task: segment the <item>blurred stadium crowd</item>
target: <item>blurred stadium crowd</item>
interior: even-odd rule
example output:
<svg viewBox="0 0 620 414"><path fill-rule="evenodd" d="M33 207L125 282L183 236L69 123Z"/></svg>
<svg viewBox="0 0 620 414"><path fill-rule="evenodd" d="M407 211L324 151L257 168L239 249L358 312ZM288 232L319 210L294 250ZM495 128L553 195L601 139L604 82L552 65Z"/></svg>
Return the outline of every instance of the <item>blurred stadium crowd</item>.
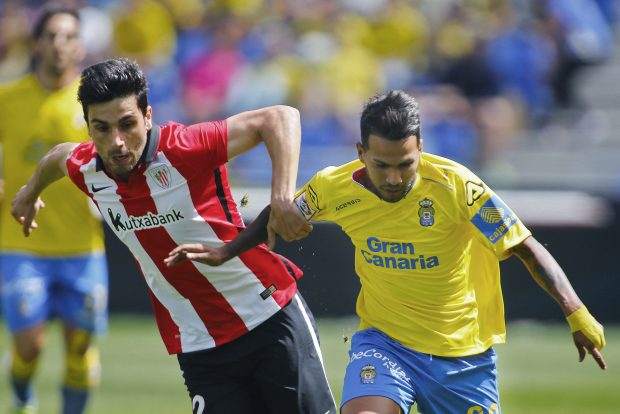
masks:
<svg viewBox="0 0 620 414"><path fill-rule="evenodd" d="M574 92L574 78L582 69L603 63L612 56L618 15L615 0L182 0L75 0L62 3L80 8L89 64L111 56L121 55L133 58L146 68L155 120L160 123L170 119L187 123L220 118L240 111L277 103L289 103L302 112L304 148L316 148L308 153L328 154L331 148L350 147L358 140L358 120L362 105L372 95L388 89L404 89L417 96L421 104L425 150L452 158L477 169L513 142L522 130L545 128L557 109L582 105ZM29 30L41 6L42 1L4 0L1 4L0 33L0 81L12 80L26 71L30 65ZM268 182L269 171L257 175L255 167L245 180L258 184ZM260 157L249 155L238 161L260 165Z"/></svg>

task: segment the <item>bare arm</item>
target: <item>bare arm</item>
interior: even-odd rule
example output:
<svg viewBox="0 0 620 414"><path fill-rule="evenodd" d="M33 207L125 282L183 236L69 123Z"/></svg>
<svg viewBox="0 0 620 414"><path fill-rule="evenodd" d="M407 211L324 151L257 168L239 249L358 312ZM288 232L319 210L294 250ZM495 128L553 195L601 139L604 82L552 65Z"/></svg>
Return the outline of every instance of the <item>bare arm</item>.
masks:
<svg viewBox="0 0 620 414"><path fill-rule="evenodd" d="M275 245L275 234L279 234L285 241L297 240L306 236L311 229L309 223L297 214L290 214L295 207L293 201L296 185L301 138L300 116L298 110L288 106L279 105L241 113L227 119L228 131L228 158L230 159L253 148L261 142L265 144L272 163L271 206L268 229L268 243L271 248Z"/></svg>
<svg viewBox="0 0 620 414"><path fill-rule="evenodd" d="M245 229L233 240L218 248L215 248L200 244L184 244L177 247L169 253L169 256L164 261L167 266L173 266L185 260L191 260L196 261L213 266L218 266L231 259L258 245L267 241L267 229L270 213L270 206L267 206L251 224Z"/></svg>
<svg viewBox="0 0 620 414"><path fill-rule="evenodd" d="M577 295L561 267L549 252L534 237L530 237L511 250L525 265L536 282L559 304L571 327L574 341L579 353L581 362L585 357L586 350L591 353L598 364L602 369L606 369L606 364L600 352L605 344L602 327L589 313Z"/></svg>
<svg viewBox="0 0 620 414"><path fill-rule="evenodd" d="M26 184L18 192L13 200L11 212L14 218L22 224L24 236L28 236L33 228L37 228L37 224L34 219L40 208L46 207L39 196L46 187L65 176L68 175L66 161L72 150L79 144L75 143L64 143L56 146L49 151L40 161L34 173Z"/></svg>

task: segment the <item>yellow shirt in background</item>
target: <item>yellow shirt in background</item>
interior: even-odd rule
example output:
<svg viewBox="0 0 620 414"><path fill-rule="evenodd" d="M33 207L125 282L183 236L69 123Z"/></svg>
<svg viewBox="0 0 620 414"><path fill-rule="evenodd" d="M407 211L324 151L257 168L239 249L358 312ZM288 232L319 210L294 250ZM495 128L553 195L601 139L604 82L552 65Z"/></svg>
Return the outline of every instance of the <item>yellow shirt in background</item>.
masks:
<svg viewBox="0 0 620 414"><path fill-rule="evenodd" d="M20 225L14 220L10 213L11 202L17 192L27 181L34 171L40 159L55 145L64 142L80 142L88 138L81 105L77 101L78 79L68 87L52 92L46 91L32 73L10 84L0 87L0 144L3 148L2 173L5 182L4 197L0 210L0 253L26 252L44 256L71 255L81 254L103 250L103 233L101 223L95 216L87 198L67 179L62 179L46 189L40 197L48 206L40 210L36 220L39 225L28 238L23 236Z"/></svg>
<svg viewBox="0 0 620 414"><path fill-rule="evenodd" d="M346 232L355 246L355 268L362 284L356 305L361 329L372 327L379 329L396 341L419 352L451 357L477 354L505 340L505 323L498 262L508 256L508 251L532 234L496 194L468 169L448 159L423 153L415 183L405 198L395 203L385 202L354 179L365 172L363 164L357 160L339 167L329 167L318 173L297 193L296 202L308 220L335 222Z"/></svg>

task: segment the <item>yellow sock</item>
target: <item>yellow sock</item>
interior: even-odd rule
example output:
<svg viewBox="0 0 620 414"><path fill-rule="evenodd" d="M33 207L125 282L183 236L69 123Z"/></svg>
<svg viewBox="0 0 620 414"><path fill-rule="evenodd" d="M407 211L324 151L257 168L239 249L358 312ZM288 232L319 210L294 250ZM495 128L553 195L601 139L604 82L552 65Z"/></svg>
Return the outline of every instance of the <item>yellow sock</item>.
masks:
<svg viewBox="0 0 620 414"><path fill-rule="evenodd" d="M11 377L16 381L21 382L28 382L33 376L37 366L39 358L35 357L33 360L29 361L24 360L14 348L12 355L11 363L10 372Z"/></svg>
<svg viewBox="0 0 620 414"><path fill-rule="evenodd" d="M90 341L90 334L84 331L75 331L72 336L68 345L68 351L66 357L66 370L64 383L66 387L79 390L86 390L94 388L99 384L101 368L98 349L93 345L88 346L88 348L84 353L84 347L86 347Z"/></svg>

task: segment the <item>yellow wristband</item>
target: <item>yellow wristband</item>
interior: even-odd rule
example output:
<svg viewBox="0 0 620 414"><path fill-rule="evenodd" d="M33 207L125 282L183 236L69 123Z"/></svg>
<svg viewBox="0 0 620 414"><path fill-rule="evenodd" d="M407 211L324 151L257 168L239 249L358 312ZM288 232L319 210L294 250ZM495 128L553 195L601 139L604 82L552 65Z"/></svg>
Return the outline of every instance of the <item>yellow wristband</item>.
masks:
<svg viewBox="0 0 620 414"><path fill-rule="evenodd" d="M594 344L597 349L601 350L605 345L604 331L602 326L589 312L585 306L583 306L568 316L566 318L572 333L580 331Z"/></svg>

